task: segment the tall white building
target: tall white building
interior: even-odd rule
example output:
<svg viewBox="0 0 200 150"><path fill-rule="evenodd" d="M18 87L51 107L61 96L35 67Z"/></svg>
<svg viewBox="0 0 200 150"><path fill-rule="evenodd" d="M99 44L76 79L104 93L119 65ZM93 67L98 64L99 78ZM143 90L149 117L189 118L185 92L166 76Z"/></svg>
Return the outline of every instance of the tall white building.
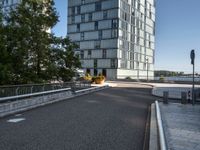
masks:
<svg viewBox="0 0 200 150"><path fill-rule="evenodd" d="M71 40L77 43L81 47L76 52L80 54L83 69L92 75L96 75L102 72L108 79L117 79L129 77L136 79L147 79L147 73L149 78L154 77L154 67L155 23L155 0L68 0L68 35Z"/></svg>

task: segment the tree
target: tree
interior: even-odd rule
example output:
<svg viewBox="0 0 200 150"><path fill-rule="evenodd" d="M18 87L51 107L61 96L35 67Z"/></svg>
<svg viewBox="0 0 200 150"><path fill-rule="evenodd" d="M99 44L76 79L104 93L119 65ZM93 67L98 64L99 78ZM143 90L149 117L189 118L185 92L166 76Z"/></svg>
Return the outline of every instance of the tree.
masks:
<svg viewBox="0 0 200 150"><path fill-rule="evenodd" d="M58 78L62 78L60 79L65 82L67 81L71 81L72 79L75 75L76 70L81 67L81 63L78 55L75 54L74 49L77 49L78 47L77 45L73 43L67 38L57 38L57 45L55 50L54 48L54 52L58 53L57 54L57 61L56 61L58 68L57 72Z"/></svg>
<svg viewBox="0 0 200 150"><path fill-rule="evenodd" d="M12 61L8 51L7 52L6 45L6 33L5 26L3 22L3 14L1 10L2 10L0 7L0 84L6 84L10 82L11 82L12 70L11 63Z"/></svg>
<svg viewBox="0 0 200 150"><path fill-rule="evenodd" d="M53 80L60 80L67 81L71 80L75 73L76 69L81 67L81 64L78 55L75 55L74 49L78 47L67 38L60 38L53 36L55 35L47 31L50 29L58 22L58 16L55 9L53 0L22 0L22 2L15 8L3 14L3 19L1 19L2 14L0 14L0 80L0 84L21 84L34 83L49 82Z"/></svg>
<svg viewBox="0 0 200 150"><path fill-rule="evenodd" d="M14 70L14 79L16 84L21 83L43 82L51 80L51 77L47 74L51 69L52 63L49 58L51 54L50 48L52 40L52 35L46 31L52 28L58 21L58 16L52 0L23 0L16 9L11 10L10 14L7 18L7 27L9 31L8 34L8 49L11 49L14 63L13 64L13 68L19 68Z"/></svg>

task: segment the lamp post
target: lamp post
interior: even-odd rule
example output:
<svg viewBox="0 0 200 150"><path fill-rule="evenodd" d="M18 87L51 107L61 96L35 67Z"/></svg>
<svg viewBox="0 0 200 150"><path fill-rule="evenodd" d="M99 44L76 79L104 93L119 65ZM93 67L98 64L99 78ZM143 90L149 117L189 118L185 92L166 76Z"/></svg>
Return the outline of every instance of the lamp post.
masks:
<svg viewBox="0 0 200 150"><path fill-rule="evenodd" d="M149 65L149 60L150 59L146 58L147 68L147 83L148 81L148 77Z"/></svg>

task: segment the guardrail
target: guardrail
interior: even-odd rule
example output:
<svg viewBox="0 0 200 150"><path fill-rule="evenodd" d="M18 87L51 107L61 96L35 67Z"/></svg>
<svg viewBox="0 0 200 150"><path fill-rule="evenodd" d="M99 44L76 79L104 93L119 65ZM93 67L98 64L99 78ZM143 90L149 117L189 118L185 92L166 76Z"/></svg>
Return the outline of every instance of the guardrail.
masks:
<svg viewBox="0 0 200 150"><path fill-rule="evenodd" d="M108 85L107 86L97 87L93 87L81 90L75 91L75 94L86 93L91 91L95 91L106 87L110 87Z"/></svg>
<svg viewBox="0 0 200 150"><path fill-rule="evenodd" d="M18 99L16 100L30 97L34 97L37 96L50 94L55 93L66 91L68 91L72 89L70 88L64 88L66 89L61 89L49 91L40 92L29 94L15 96L7 97L0 98L0 102L3 102L15 100Z"/></svg>
<svg viewBox="0 0 200 150"><path fill-rule="evenodd" d="M94 92L108 88L110 86L104 86L100 87L95 87L83 89L76 91L72 91L71 88L67 88L55 90L40 92L29 94L19 95L15 96L7 97L0 98L0 117L1 117L19 112L24 111L38 107L64 100L74 97L79 96L93 92Z"/></svg>
<svg viewBox="0 0 200 150"><path fill-rule="evenodd" d="M161 114L159 106L158 101L155 102L156 110L156 115L158 128L159 138L160 149L163 150L167 150L167 147L165 139L164 131L163 127L162 122Z"/></svg>
<svg viewBox="0 0 200 150"><path fill-rule="evenodd" d="M35 93L47 91L56 90L66 88L71 88L73 91L81 89L88 87L91 87L91 83L83 81L79 82L68 82L60 83L42 84L32 84L22 85L4 86L0 86L0 98L3 97L8 97L22 95Z"/></svg>

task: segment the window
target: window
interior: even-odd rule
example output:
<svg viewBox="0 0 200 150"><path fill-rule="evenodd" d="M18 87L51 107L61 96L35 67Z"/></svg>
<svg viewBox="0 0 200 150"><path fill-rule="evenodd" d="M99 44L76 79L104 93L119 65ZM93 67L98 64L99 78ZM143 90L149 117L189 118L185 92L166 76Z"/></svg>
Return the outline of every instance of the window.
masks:
<svg viewBox="0 0 200 150"><path fill-rule="evenodd" d="M77 14L80 14L81 12L81 7L79 5L77 8Z"/></svg>
<svg viewBox="0 0 200 150"><path fill-rule="evenodd" d="M98 31L99 40L100 39L102 39L102 30Z"/></svg>
<svg viewBox="0 0 200 150"><path fill-rule="evenodd" d="M83 49L80 53L80 58L83 59L84 59L84 53Z"/></svg>
<svg viewBox="0 0 200 150"><path fill-rule="evenodd" d="M84 32L82 32L81 35L81 40L84 40Z"/></svg>
<svg viewBox="0 0 200 150"><path fill-rule="evenodd" d="M75 7L72 7L71 10L71 14L74 15L75 15Z"/></svg>
<svg viewBox="0 0 200 150"><path fill-rule="evenodd" d="M75 23L75 16L72 16L71 19L71 23Z"/></svg>
<svg viewBox="0 0 200 150"><path fill-rule="evenodd" d="M95 24L95 30L98 30L98 21L96 21Z"/></svg>
<svg viewBox="0 0 200 150"><path fill-rule="evenodd" d="M113 32L110 34L112 34L111 37L113 38L117 38L118 36L118 30L115 29L111 31Z"/></svg>
<svg viewBox="0 0 200 150"><path fill-rule="evenodd" d="M82 0L81 3L84 4L85 4L85 0Z"/></svg>
<svg viewBox="0 0 200 150"><path fill-rule="evenodd" d="M83 13L81 16L81 22L85 22L85 15Z"/></svg>
<svg viewBox="0 0 200 150"><path fill-rule="evenodd" d="M80 32L80 24L77 24L77 32Z"/></svg>
<svg viewBox="0 0 200 150"><path fill-rule="evenodd" d="M94 69L94 76L97 76L98 72L97 69Z"/></svg>
<svg viewBox="0 0 200 150"><path fill-rule="evenodd" d="M107 19L108 15L108 13L109 12L105 11L103 13L103 19Z"/></svg>
<svg viewBox="0 0 200 150"><path fill-rule="evenodd" d="M99 45L101 45L101 41L95 41L94 45L95 43L95 48L98 49L102 46Z"/></svg>
<svg viewBox="0 0 200 150"><path fill-rule="evenodd" d="M107 56L107 51L108 50L104 49L102 51L102 58L106 58Z"/></svg>
<svg viewBox="0 0 200 150"><path fill-rule="evenodd" d="M91 21L92 21L92 13L89 13L88 20Z"/></svg>
<svg viewBox="0 0 200 150"><path fill-rule="evenodd" d="M102 72L103 76L105 76L106 78L107 74L106 69L103 69Z"/></svg>
<svg viewBox="0 0 200 150"><path fill-rule="evenodd" d="M95 11L100 11L102 6L101 7L101 2L96 2L95 5Z"/></svg>
<svg viewBox="0 0 200 150"><path fill-rule="evenodd" d="M88 56L90 56L91 58L92 52L91 50L90 50L88 50Z"/></svg>
<svg viewBox="0 0 200 150"><path fill-rule="evenodd" d="M118 27L118 23L117 19L113 19L115 20L112 20L112 28L117 28Z"/></svg>
<svg viewBox="0 0 200 150"><path fill-rule="evenodd" d="M116 59L111 59L111 68L117 68L116 65Z"/></svg>
<svg viewBox="0 0 200 150"><path fill-rule="evenodd" d="M86 69L86 73L88 74L92 73L90 71L90 69Z"/></svg>
<svg viewBox="0 0 200 150"><path fill-rule="evenodd" d="M98 63L96 58L95 60L94 58L94 68L97 68Z"/></svg>

